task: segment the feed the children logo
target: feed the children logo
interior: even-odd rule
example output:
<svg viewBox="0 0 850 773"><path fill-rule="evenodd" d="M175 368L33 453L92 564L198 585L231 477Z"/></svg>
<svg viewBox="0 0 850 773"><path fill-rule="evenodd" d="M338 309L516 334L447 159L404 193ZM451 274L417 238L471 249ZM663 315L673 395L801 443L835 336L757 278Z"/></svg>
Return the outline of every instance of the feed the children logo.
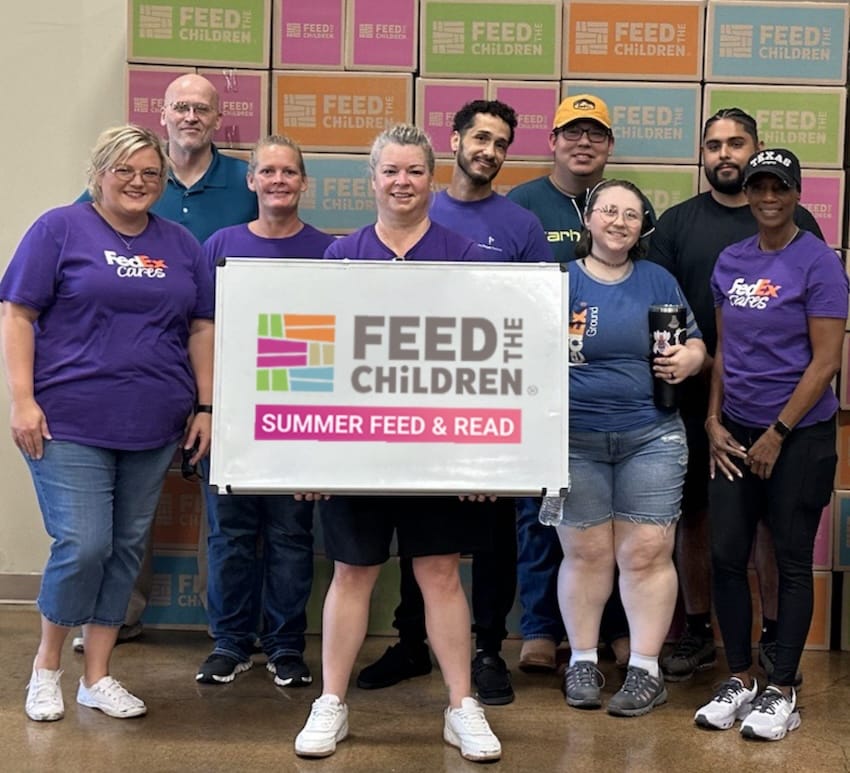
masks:
<svg viewBox="0 0 850 773"><path fill-rule="evenodd" d="M257 353L257 392L333 392L335 337L335 316L316 314L260 314L258 324Z"/></svg>

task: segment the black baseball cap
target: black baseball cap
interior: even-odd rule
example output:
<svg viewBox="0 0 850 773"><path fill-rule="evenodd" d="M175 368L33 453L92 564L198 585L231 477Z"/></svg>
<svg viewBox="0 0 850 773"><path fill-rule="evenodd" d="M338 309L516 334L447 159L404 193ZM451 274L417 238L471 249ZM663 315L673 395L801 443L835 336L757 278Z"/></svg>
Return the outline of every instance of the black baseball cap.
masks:
<svg viewBox="0 0 850 773"><path fill-rule="evenodd" d="M801 172L799 160L794 153L789 150L781 148L761 150L752 155L746 165L743 175L743 184L745 188L750 179L757 174L771 174L781 180L786 187L801 190Z"/></svg>

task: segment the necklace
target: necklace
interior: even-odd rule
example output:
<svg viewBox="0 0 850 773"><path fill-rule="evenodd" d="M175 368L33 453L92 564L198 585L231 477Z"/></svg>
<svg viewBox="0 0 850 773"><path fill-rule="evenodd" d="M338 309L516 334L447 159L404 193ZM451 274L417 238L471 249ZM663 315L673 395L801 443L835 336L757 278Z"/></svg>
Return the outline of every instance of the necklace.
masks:
<svg viewBox="0 0 850 773"><path fill-rule="evenodd" d="M128 238L114 227L110 221L106 217L97 204L93 202L93 207L98 214L125 246L128 252L132 252L132 245L137 237L142 234L147 226L147 222L145 225L138 233L133 235Z"/></svg>
<svg viewBox="0 0 850 773"><path fill-rule="evenodd" d="M763 244L761 238L759 240L759 248L763 251L768 252L781 252L791 244L796 238L800 231L799 227L795 226L794 230L791 236L782 246L775 249L767 249Z"/></svg>
<svg viewBox="0 0 850 773"><path fill-rule="evenodd" d="M618 263L614 263L606 260L596 255L591 252L589 256L593 258L593 259L610 268L621 268L627 264L629 260L628 256L622 261Z"/></svg>

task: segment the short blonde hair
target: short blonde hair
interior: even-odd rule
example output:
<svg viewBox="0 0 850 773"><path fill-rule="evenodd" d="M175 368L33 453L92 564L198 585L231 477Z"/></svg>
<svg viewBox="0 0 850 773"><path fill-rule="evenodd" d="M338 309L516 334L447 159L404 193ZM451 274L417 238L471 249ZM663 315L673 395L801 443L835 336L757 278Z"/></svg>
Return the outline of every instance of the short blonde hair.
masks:
<svg viewBox="0 0 850 773"><path fill-rule="evenodd" d="M124 161L138 151L148 148L154 149L159 157L161 166L161 182L164 183L168 173L169 163L164 144L161 138L151 130L135 125L123 125L110 128L102 132L92 150L87 173L88 177L87 190L95 202L100 202L102 197L100 178L108 169Z"/></svg>
<svg viewBox="0 0 850 773"><path fill-rule="evenodd" d="M305 165L302 152L298 144L288 136L276 134L272 134L258 141L251 150L248 166L248 170L251 174L255 173L257 165L257 157L259 152L262 148L278 146L290 148L296 155L300 172L303 178L307 176Z"/></svg>
<svg viewBox="0 0 850 773"><path fill-rule="evenodd" d="M370 152L369 163L369 170L370 176L374 177L381 154L384 148L391 144L403 146L413 145L422 148L429 173L433 176L435 169L435 156L431 142L427 134L417 126L410 124L397 124L380 133L374 141Z"/></svg>

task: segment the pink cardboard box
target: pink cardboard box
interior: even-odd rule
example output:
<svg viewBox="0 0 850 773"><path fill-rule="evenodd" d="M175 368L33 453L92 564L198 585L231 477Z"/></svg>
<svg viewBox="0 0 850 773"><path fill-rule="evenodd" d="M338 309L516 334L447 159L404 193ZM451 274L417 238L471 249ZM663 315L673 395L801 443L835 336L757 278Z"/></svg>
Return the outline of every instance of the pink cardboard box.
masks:
<svg viewBox="0 0 850 773"><path fill-rule="evenodd" d="M418 0L393 0L392 4L385 0L348 0L345 48L345 68L349 70L391 71L415 72L418 64L418 23L419 5Z"/></svg>
<svg viewBox="0 0 850 773"><path fill-rule="evenodd" d="M127 103L126 116L128 122L150 129L165 137L165 129L160 123L165 91L168 85L179 76L196 72L195 67L173 67L129 64L127 68Z"/></svg>
<svg viewBox="0 0 850 773"><path fill-rule="evenodd" d="M518 122L514 141L508 150L508 157L514 160L544 161L551 160L552 154L548 142L556 110L560 100L560 82L489 81L489 98L499 100L513 107L517 114Z"/></svg>
<svg viewBox="0 0 850 773"><path fill-rule="evenodd" d="M844 209L844 172L840 170L824 170L804 169L802 175L802 185L801 204L811 211L820 226L827 244L833 247L841 246Z"/></svg>
<svg viewBox="0 0 850 773"><path fill-rule="evenodd" d="M212 82L219 92L222 115L221 124L213 139L218 146L233 148L250 148L260 139L269 133L269 74L263 71L225 69L199 68L198 72Z"/></svg>
<svg viewBox="0 0 850 773"><path fill-rule="evenodd" d="M414 120L417 126L425 130L431 139L436 157L452 157L450 143L454 114L461 107L470 101L487 98L487 80L471 80L467 81L457 80L417 78L415 82L415 103Z"/></svg>
<svg viewBox="0 0 850 773"><path fill-rule="evenodd" d="M272 31L273 49L273 69L343 69L345 30L345 0L275 0Z"/></svg>
<svg viewBox="0 0 850 773"><path fill-rule="evenodd" d="M832 544L833 522L833 504L831 499L829 503L824 507L821 519L815 540L813 554L813 568L816 570L829 570L832 568L833 554Z"/></svg>

